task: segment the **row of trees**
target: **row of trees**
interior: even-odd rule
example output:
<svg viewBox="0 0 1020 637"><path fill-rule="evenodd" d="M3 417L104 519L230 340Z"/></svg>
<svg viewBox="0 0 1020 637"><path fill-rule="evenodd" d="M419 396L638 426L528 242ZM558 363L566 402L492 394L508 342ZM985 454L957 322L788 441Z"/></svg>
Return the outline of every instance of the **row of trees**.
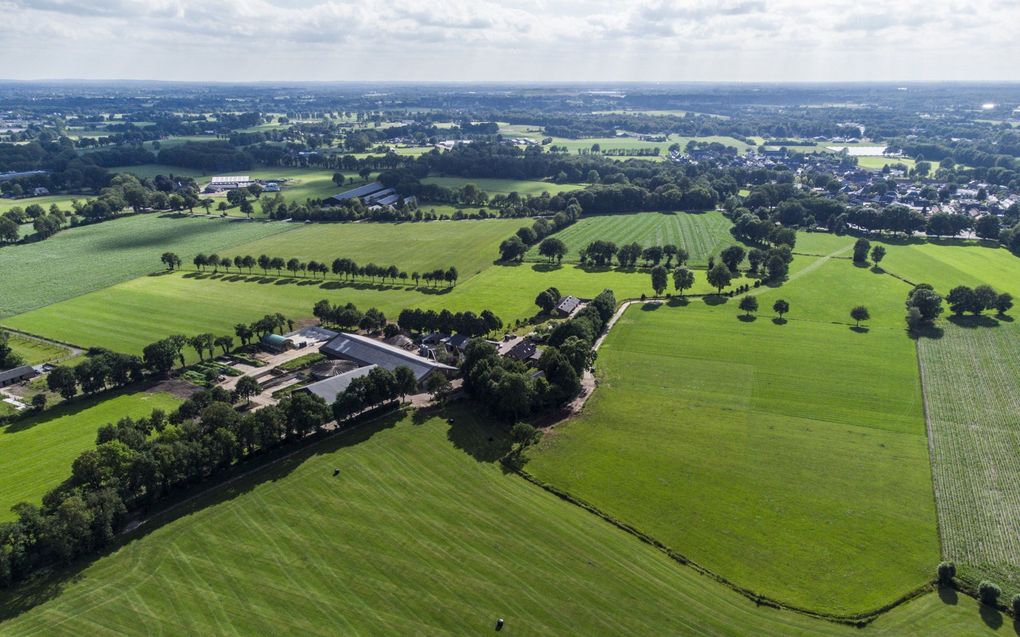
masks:
<svg viewBox="0 0 1020 637"><path fill-rule="evenodd" d="M613 242L605 240L594 240L584 247L579 254L581 265L609 266L614 256L621 267L634 267L639 259L643 259L645 267L658 266L665 257L665 267L669 267L675 258L677 265L685 265L689 258L689 253L685 248L670 244L662 246L655 245L644 248L636 242L619 246Z"/></svg>
<svg viewBox="0 0 1020 637"><path fill-rule="evenodd" d="M314 276L321 274L324 278L330 272L344 280L354 280L359 277L369 277L373 283L378 276L384 284L388 278L391 282L413 280L416 286L422 281L429 285L438 285L445 282L449 286L455 285L460 277L456 266L450 266L445 269L439 268L421 273L415 271L409 274L393 265L386 266L373 263L361 265L349 258L337 258L329 265L324 261L311 260L307 262L294 258L272 257L264 254L257 257L250 255L237 255L233 257L219 256L215 254L208 255L200 253L194 257L193 264L202 272L207 267L213 268L213 274L221 267L228 271L233 265L239 273L245 268L250 273L257 265L266 275L271 270L276 270L279 276L285 268L292 275L309 272ZM181 263L179 256L172 252L165 252L160 258L169 271L180 267Z"/></svg>
<svg viewBox="0 0 1020 637"><path fill-rule="evenodd" d="M515 235L503 241L500 245L500 260L509 262L522 260L529 248L549 235L559 231L577 221L582 213L582 209L575 200L571 199L565 210L558 212L550 219L542 218L536 219L532 226L519 228ZM545 250L552 253L552 257L560 261L566 253L566 247L560 240L560 244L550 244Z"/></svg>
<svg viewBox="0 0 1020 637"><path fill-rule="evenodd" d="M328 300L322 299L313 306L313 316L319 319L321 323L335 326L341 329L350 329L359 328L366 331L376 331L387 327L387 318L383 312L374 307L362 312L354 304L349 302L343 306L331 304Z"/></svg>
<svg viewBox="0 0 1020 637"><path fill-rule="evenodd" d="M200 360L204 360L205 354L211 359L215 357L218 348L226 356L234 346L233 336L225 335L217 336L211 333L204 333L192 336L174 335L149 344L143 348L142 367L156 374L167 375L179 361L181 367L186 366L185 349L189 347L196 352ZM293 329L294 323L280 313L266 315L250 324L240 323L235 325L234 333L246 347L255 339L277 331L283 332L284 328Z"/></svg>
<svg viewBox="0 0 1020 637"><path fill-rule="evenodd" d="M999 315L1005 315L1013 306L1013 297L1008 293L997 293L990 285L980 285L973 288L966 286L958 286L951 289L946 299L950 309L955 315L960 316L968 312L976 316L987 310L996 310Z"/></svg>
<svg viewBox="0 0 1020 637"><path fill-rule="evenodd" d="M65 399L72 399L79 391L86 394L95 394L111 387L121 387L143 380L143 361L136 356L117 353L104 350L91 350L85 359L73 367L57 366L50 371L46 379L49 390L59 394Z"/></svg>
<svg viewBox="0 0 1020 637"><path fill-rule="evenodd" d="M409 332L438 332L450 334L455 333L471 337L477 337L492 333L503 328L504 322L491 311L486 309L479 314L470 311L453 313L445 309L440 311L405 308L399 314L397 323L400 328Z"/></svg>
<svg viewBox="0 0 1020 637"><path fill-rule="evenodd" d="M81 453L73 462L70 478L43 497L42 507L22 502L13 507L17 520L0 525L0 586L7 586L31 575L39 568L53 564L65 564L110 544L128 520L130 512L143 506L151 506L179 488L204 480L246 457L315 432L330 419L330 408L320 399L309 394L295 394L274 405L243 415L232 408L233 396L220 388L198 393L169 416L157 410L150 417L138 419L124 418L99 430L95 447Z"/></svg>
<svg viewBox="0 0 1020 637"><path fill-rule="evenodd" d="M368 409L387 402L403 398L417 391L417 380L413 371L408 366L398 366L392 372L382 367L375 367L366 375L353 379L345 391L338 396L331 407L332 413L337 422L342 422ZM438 376L448 383L442 374L437 373L433 376ZM441 382L437 381L437 387Z"/></svg>

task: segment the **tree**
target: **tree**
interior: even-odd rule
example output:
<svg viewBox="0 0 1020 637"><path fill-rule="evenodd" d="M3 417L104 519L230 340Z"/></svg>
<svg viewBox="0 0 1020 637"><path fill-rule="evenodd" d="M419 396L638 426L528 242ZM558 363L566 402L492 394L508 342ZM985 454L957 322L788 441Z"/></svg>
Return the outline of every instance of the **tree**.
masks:
<svg viewBox="0 0 1020 637"><path fill-rule="evenodd" d="M396 387L395 387L397 395L403 400L406 395L414 394L417 390L417 379L413 371L408 366L400 365L395 368L393 373L395 380Z"/></svg>
<svg viewBox="0 0 1020 637"><path fill-rule="evenodd" d="M1001 588L993 582L986 580L980 582L978 589L980 601L985 604L993 607L997 605L998 599L1001 595Z"/></svg>
<svg viewBox="0 0 1020 637"><path fill-rule="evenodd" d="M545 313L550 313L555 308L561 297L558 289L554 287L551 287L539 293L535 300L535 304L539 306Z"/></svg>
<svg viewBox="0 0 1020 637"><path fill-rule="evenodd" d="M586 371L591 368L594 363L597 353L592 347L590 343L576 336L570 336L563 341L558 348L560 352L572 366L577 374L581 375Z"/></svg>
<svg viewBox="0 0 1020 637"><path fill-rule="evenodd" d="M44 410L46 406L47 402L47 397L45 393L38 393L33 396L31 400L31 404L34 410L38 412Z"/></svg>
<svg viewBox="0 0 1020 637"><path fill-rule="evenodd" d="M537 429L528 423L522 422L517 422L511 429L510 436L515 448L515 453L519 453L526 447L536 443L540 440L542 433Z"/></svg>
<svg viewBox="0 0 1020 637"><path fill-rule="evenodd" d="M785 314L789 312L790 308L789 302L783 299L777 299L773 305L773 309L778 315L781 320Z"/></svg>
<svg viewBox="0 0 1020 637"><path fill-rule="evenodd" d="M913 289L908 297L906 304L909 313L912 308L917 310L917 320L920 323L932 323L943 311L942 303L943 299L928 284L920 284Z"/></svg>
<svg viewBox="0 0 1020 637"><path fill-rule="evenodd" d="M164 263L169 271L173 270L181 265L181 261L180 257L176 254L172 252L164 252L161 257L161 262Z"/></svg>
<svg viewBox="0 0 1020 637"><path fill-rule="evenodd" d="M985 310L995 309L998 295L990 285L980 285L973 289L974 298L971 312L976 315L980 314Z"/></svg>
<svg viewBox="0 0 1020 637"><path fill-rule="evenodd" d="M995 308L1000 316L1005 315L1013 306L1013 297L1008 293L1002 293L997 296L995 303Z"/></svg>
<svg viewBox="0 0 1020 637"><path fill-rule="evenodd" d="M538 247L539 254L548 258L551 263L554 259L559 264L562 260L563 256L567 255L567 246L563 241L555 237L550 237L543 240Z"/></svg>
<svg viewBox="0 0 1020 637"><path fill-rule="evenodd" d="M682 298L684 294L684 291L693 287L695 280L694 272L685 266L678 266L673 272L673 280L675 289L680 292Z"/></svg>
<svg viewBox="0 0 1020 637"><path fill-rule="evenodd" d="M756 296L750 295L746 295L740 299L739 308L747 314L744 315L750 318L758 310L759 304Z"/></svg>
<svg viewBox="0 0 1020 637"><path fill-rule="evenodd" d="M651 283L656 295L661 295L668 285L668 274L666 268L661 265L657 265L651 269Z"/></svg>
<svg viewBox="0 0 1020 637"><path fill-rule="evenodd" d="M156 372L168 375L179 355L180 349L172 340L168 338L148 345L143 350L143 360L146 367Z"/></svg>
<svg viewBox="0 0 1020 637"><path fill-rule="evenodd" d="M956 315L960 316L975 306L975 298L974 291L970 288L966 286L958 286L951 289L946 299L951 311Z"/></svg>
<svg viewBox="0 0 1020 637"><path fill-rule="evenodd" d="M445 401L449 394L451 389L451 384L444 374L437 372L432 374L426 379L425 388L430 395L433 401L441 404Z"/></svg>
<svg viewBox="0 0 1020 637"><path fill-rule="evenodd" d="M852 319L856 321L856 326L859 327L861 321L866 321L870 319L870 315L868 309L864 306L856 306L851 310L850 315Z"/></svg>
<svg viewBox="0 0 1020 637"><path fill-rule="evenodd" d="M239 378L235 388L236 393L238 397L250 404L251 397L258 395L262 390L257 380L251 376L245 375Z"/></svg>
<svg viewBox="0 0 1020 637"><path fill-rule="evenodd" d="M527 250L527 247L520 237L515 235L505 240L501 243L499 248L502 261L512 261L522 259Z"/></svg>
<svg viewBox="0 0 1020 637"><path fill-rule="evenodd" d="M937 572L937 578L940 584L944 586L948 586L952 584L952 580L956 575L956 568L954 562L943 561L938 565Z"/></svg>
<svg viewBox="0 0 1020 637"><path fill-rule="evenodd" d="M788 274L788 262L782 257L777 254L769 257L766 263L766 274L769 281L780 281Z"/></svg>
<svg viewBox="0 0 1020 637"><path fill-rule="evenodd" d="M726 248L720 254L720 260L729 268L731 272L735 274L738 272L738 267L745 257L746 251L740 246L734 245Z"/></svg>
<svg viewBox="0 0 1020 637"><path fill-rule="evenodd" d="M58 392L65 400L69 400L74 397L77 392L77 380L73 370L69 367L59 366L51 370L47 377L47 385L50 391Z"/></svg>
<svg viewBox="0 0 1020 637"><path fill-rule="evenodd" d="M253 330L246 324L240 323L235 325L234 330L235 335L241 340L242 344L246 346L254 335Z"/></svg>
<svg viewBox="0 0 1020 637"><path fill-rule="evenodd" d="M230 349L232 349L234 343L233 338L227 335L216 337L214 342L216 346L221 348L224 355L228 354Z"/></svg>
<svg viewBox="0 0 1020 637"><path fill-rule="evenodd" d="M993 215L985 215L978 218L974 223L974 230L976 235L980 238L985 239L996 240L1000 237L1001 227L999 219Z"/></svg>
<svg viewBox="0 0 1020 637"><path fill-rule="evenodd" d="M866 263L868 255L871 249L871 243L866 239L860 238L854 243L853 254L853 261L857 263Z"/></svg>
<svg viewBox="0 0 1020 637"><path fill-rule="evenodd" d="M719 294L723 290L721 289L730 285L732 278L732 273L729 267L722 263L718 263L707 272L707 281L716 289Z"/></svg>
<svg viewBox="0 0 1020 637"><path fill-rule="evenodd" d="M881 245L877 245L872 248L871 253L871 260L877 267L886 254L886 249Z"/></svg>

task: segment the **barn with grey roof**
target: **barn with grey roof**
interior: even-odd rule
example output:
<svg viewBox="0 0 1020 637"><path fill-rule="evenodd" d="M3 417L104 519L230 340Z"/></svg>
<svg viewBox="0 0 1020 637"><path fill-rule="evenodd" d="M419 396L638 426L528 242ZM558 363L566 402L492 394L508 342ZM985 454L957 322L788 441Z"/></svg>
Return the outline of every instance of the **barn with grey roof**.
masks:
<svg viewBox="0 0 1020 637"><path fill-rule="evenodd" d="M456 372L457 368L428 359L368 337L346 333L342 333L319 348L320 352L328 357L349 360L364 366L377 365L392 372L398 367L403 366L410 368L420 386L432 373L440 373L449 376Z"/></svg>

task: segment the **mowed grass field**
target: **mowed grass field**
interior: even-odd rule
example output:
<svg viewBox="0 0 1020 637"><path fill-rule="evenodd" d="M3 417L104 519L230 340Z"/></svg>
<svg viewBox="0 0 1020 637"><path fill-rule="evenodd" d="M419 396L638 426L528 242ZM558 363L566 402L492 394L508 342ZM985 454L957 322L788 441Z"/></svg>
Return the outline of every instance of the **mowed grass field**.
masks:
<svg viewBox="0 0 1020 637"><path fill-rule="evenodd" d="M8 246L0 249L0 318L27 311L112 285L125 280L164 268L158 259L164 251L176 251L187 263L197 252L221 250L237 244L296 228L291 224L240 222L210 218L188 217L175 218L154 214L126 217L92 225L65 230L44 241L22 245Z"/></svg>
<svg viewBox="0 0 1020 637"><path fill-rule="evenodd" d="M0 595L1 633L8 635L261 634L292 635L385 634L491 634L498 616L506 620L502 633L514 635L984 635L997 633L981 622L974 602L965 597L946 605L933 593L893 611L862 630L757 606L589 514L512 475L504 474L491 459L503 449L500 433L491 430L470 411L462 409L419 423L394 417L346 433L205 496L170 519L150 523L121 547L58 584ZM448 425L445 416L455 416L456 426Z"/></svg>
<svg viewBox="0 0 1020 637"><path fill-rule="evenodd" d="M266 314L280 312L293 319L310 318L314 303L324 298L335 304L353 303L363 310L376 306L393 320L404 307L428 309L478 312L489 308L511 328L515 320L529 318L539 312L533 301L539 292L553 285L564 293L590 298L607 288L614 290L618 300L652 293L649 274L612 271L588 272L573 266L564 266L545 273L543 264L526 264L515 266L493 266L453 287L382 286L360 281L348 286L330 277L328 281L240 275L200 275L194 272L146 276L4 320L10 327L82 346L98 346L129 353L140 353L145 345L171 334L191 335L206 332L232 334L235 323L254 321ZM699 277L693 292L709 292L703 277Z"/></svg>
<svg viewBox="0 0 1020 637"><path fill-rule="evenodd" d="M120 393L112 397L106 395L93 399L80 399L59 406L35 416L0 427L0 456L4 459L0 466L0 523L14 518L9 508L20 502L40 503L43 495L71 476L71 463L81 452L94 446L97 430L103 425L115 422L124 417L145 417L157 408L170 411L181 402L170 394L139 391L134 393Z"/></svg>
<svg viewBox="0 0 1020 637"><path fill-rule="evenodd" d="M16 207L24 209L33 204L40 205L47 211L55 203L63 212L69 212L73 211L72 202L76 200L84 202L90 199L90 195L83 194L71 195L59 194L53 195L13 199L0 197L0 214L8 211ZM22 235L27 234L22 231Z"/></svg>
<svg viewBox="0 0 1020 637"><path fill-rule="evenodd" d="M597 364L600 385L581 417L558 427L530 456L526 470L632 525L737 584L787 603L827 613L848 614L874 610L930 581L939 550L919 381L912 341L893 329L860 334L843 327L808 321L778 325L763 317L749 323L737 319L736 302L713 307L695 299L686 307L630 308L601 348Z"/></svg>
<svg viewBox="0 0 1020 637"><path fill-rule="evenodd" d="M395 265L408 273L456 266L462 281L491 265L499 256L499 244L531 221L526 219L489 219L452 221L388 223L294 224L295 230L218 251L222 255L238 255L295 257L305 261L313 259L330 263L338 257L353 258L360 266L371 262L381 265Z"/></svg>
<svg viewBox="0 0 1020 637"><path fill-rule="evenodd" d="M636 242L644 247L671 244L685 248L690 255L689 264L705 266L709 256L717 256L722 249L737 243L728 230L733 226L718 210L705 213L686 213L682 212L664 213L644 213L590 216L585 217L554 235L568 246L567 261L578 262L578 252L594 240L608 240L620 245ZM537 246L528 252L527 258L541 261Z"/></svg>
<svg viewBox="0 0 1020 637"><path fill-rule="evenodd" d="M944 557L957 562L963 574L974 583L986 578L998 582L1006 591L1006 598L1020 591L1020 396L1020 329L1015 322L976 321L967 317L960 325L945 321L941 339L922 338L918 341L934 452L933 471Z"/></svg>
<svg viewBox="0 0 1020 637"><path fill-rule="evenodd" d="M554 195L560 193L583 189L584 184L559 184L545 181L527 180L450 177L435 176L422 179L422 183L437 185L452 189L458 189L468 184L473 184L483 191L490 194L507 194L511 192L517 192L521 195L541 195L544 191Z"/></svg>

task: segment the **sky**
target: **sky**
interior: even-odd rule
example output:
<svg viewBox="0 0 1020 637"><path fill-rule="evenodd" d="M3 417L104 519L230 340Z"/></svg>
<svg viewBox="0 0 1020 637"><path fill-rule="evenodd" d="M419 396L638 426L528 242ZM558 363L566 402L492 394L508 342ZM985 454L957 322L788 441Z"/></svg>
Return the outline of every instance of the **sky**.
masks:
<svg viewBox="0 0 1020 637"><path fill-rule="evenodd" d="M142 79L196 81L446 81L450 82L611 81L1020 81L1020 0L427 0L0 0L0 79Z"/></svg>

